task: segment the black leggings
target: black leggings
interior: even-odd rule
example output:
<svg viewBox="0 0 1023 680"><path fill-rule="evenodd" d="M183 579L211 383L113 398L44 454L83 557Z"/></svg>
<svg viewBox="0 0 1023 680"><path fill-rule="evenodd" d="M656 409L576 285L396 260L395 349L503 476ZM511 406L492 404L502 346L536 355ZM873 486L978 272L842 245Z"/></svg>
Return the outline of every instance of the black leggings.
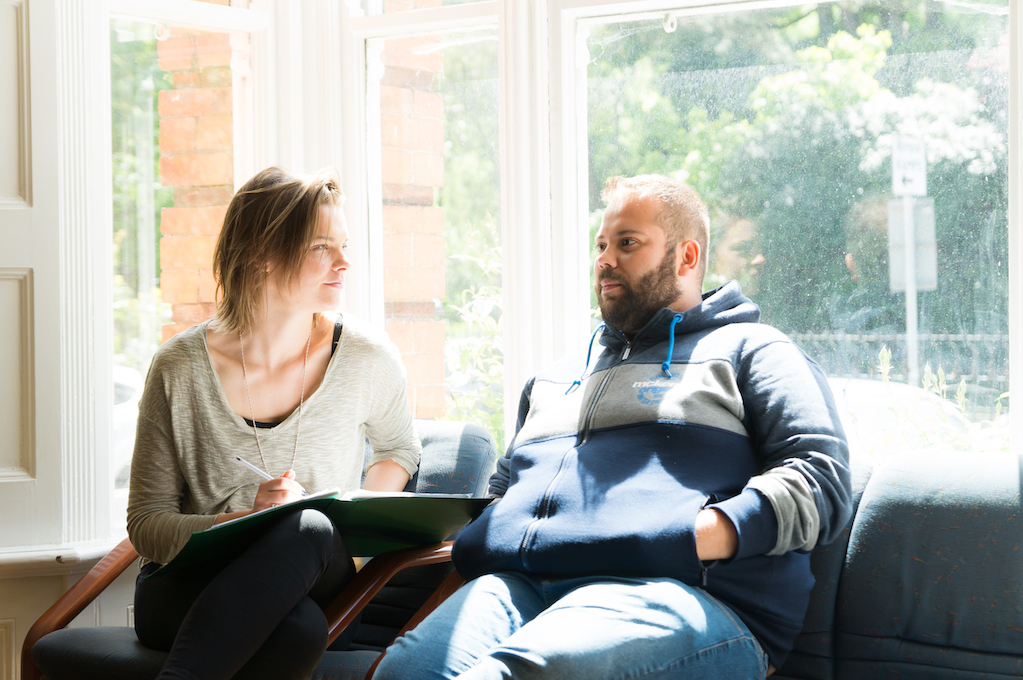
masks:
<svg viewBox="0 0 1023 680"><path fill-rule="evenodd" d="M135 628L141 644L170 653L158 679L186 679L305 680L320 660L327 646L327 622L321 610L355 574L354 564L332 522L317 510L304 509L287 514L242 554L231 560L197 565L169 574L154 574L157 565L147 565L137 580L135 595Z"/></svg>

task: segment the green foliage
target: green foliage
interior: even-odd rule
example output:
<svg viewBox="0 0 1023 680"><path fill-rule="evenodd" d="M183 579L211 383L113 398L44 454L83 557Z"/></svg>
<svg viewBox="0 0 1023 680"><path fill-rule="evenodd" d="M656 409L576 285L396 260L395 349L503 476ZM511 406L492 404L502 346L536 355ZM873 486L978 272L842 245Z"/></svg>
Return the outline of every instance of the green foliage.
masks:
<svg viewBox="0 0 1023 680"><path fill-rule="evenodd" d="M445 302L445 314L451 319L446 352L455 355L446 362L457 369L447 378L448 407L446 418L477 423L490 432L500 450L504 449L504 402L503 385L504 377L502 311L503 297L500 284L502 263L500 246L486 245L489 239L481 238L478 231L470 226L467 230L468 240L462 244L466 251L450 256L472 266L474 282L461 291L457 303ZM491 231L495 228L491 221L488 226Z"/></svg>
<svg viewBox="0 0 1023 680"><path fill-rule="evenodd" d="M111 32L111 84L113 197L114 357L116 364L131 367L144 374L160 342L161 326L170 321L170 306L161 302L159 287L160 211L173 204L173 192L159 185L159 130L156 109L159 90L171 88L167 74L159 69L152 25L117 21Z"/></svg>

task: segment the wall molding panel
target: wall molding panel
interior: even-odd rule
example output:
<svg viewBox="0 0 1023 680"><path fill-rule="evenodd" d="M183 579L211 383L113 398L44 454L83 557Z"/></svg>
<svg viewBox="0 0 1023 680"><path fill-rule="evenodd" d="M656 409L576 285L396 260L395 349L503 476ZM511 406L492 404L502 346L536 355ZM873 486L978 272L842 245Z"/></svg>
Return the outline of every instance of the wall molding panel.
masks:
<svg viewBox="0 0 1023 680"><path fill-rule="evenodd" d="M0 0L0 209L7 207L24 207L31 204L31 151L28 22L28 15L25 0Z"/></svg>
<svg viewBox="0 0 1023 680"><path fill-rule="evenodd" d="M0 619L0 680L15 680L16 676L16 666L15 619Z"/></svg>
<svg viewBox="0 0 1023 680"><path fill-rule="evenodd" d="M0 387L7 396L15 395L16 399L5 399L0 406L0 430L6 434L0 444L0 483L14 481L26 481L34 478L36 466L34 406L35 383L34 378L34 348L35 344L33 316L34 303L32 269L0 268L0 313L5 319L17 321L0 326Z"/></svg>

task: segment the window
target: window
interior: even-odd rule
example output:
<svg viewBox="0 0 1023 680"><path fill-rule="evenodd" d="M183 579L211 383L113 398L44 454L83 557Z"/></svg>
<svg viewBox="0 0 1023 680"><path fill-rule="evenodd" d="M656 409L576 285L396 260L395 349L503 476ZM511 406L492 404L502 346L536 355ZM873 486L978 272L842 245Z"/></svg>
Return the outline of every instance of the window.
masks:
<svg viewBox="0 0 1023 680"><path fill-rule="evenodd" d="M458 418L480 424L500 439L503 431L502 270L497 78L498 74L497 33L491 24L433 33L409 33L365 40L367 125L369 132L368 166L379 168L379 184L369 184L370 232L381 236L384 327L399 349L408 372L409 400L416 418Z"/></svg>
<svg viewBox="0 0 1023 680"><path fill-rule="evenodd" d="M881 455L885 448L928 443L967 448L1006 448L1008 439L1009 269L1008 4L1003 0L967 5L940 3L714 3L694 8L690 2L565 0L549 3L395 3L351 0L346 34L362 40L370 66L391 36L449 35L475 22L497 21L501 205L505 404L513 403L527 376L583 344L596 315L588 297L592 235L600 219L600 187L610 175L656 172L679 176L699 190L713 211L709 288L734 278L762 308L764 320L791 335L830 375L857 446ZM900 220L906 213L905 200L892 194L892 147L899 135L916 137L926 149L927 195L912 198L917 267L915 311L907 312ZM432 206L447 211L452 183L448 175ZM445 136L465 114L451 107L445 111ZM377 119L371 66L367 116ZM367 229L388 229L376 216ZM369 213L387 198L372 197Z"/></svg>
<svg viewBox="0 0 1023 680"><path fill-rule="evenodd" d="M113 372L114 388L112 462L116 505L126 501L138 403L149 364L160 344L172 335L211 316L216 303L212 269L213 248L238 177L250 175L253 143L251 66L252 40L250 32L202 26L204 6L197 2L195 23L185 26L162 22L152 17L113 17L110 22L113 222ZM121 524L124 512L114 512L114 521Z"/></svg>
<svg viewBox="0 0 1023 680"><path fill-rule="evenodd" d="M702 195L712 212L707 290L735 278L762 309L763 320L792 336L828 373L855 448L876 455L919 443L958 447L1008 449L1008 3L998 2L969 7L939 2L897 3L830 3L741 11L699 9L581 19L578 24L579 47L586 60L590 233L600 224L602 181L615 174L663 173L687 181ZM902 136L918 140L926 157L926 196L904 199L893 194L893 150ZM915 215L916 295L905 293L904 228L906 214Z"/></svg>

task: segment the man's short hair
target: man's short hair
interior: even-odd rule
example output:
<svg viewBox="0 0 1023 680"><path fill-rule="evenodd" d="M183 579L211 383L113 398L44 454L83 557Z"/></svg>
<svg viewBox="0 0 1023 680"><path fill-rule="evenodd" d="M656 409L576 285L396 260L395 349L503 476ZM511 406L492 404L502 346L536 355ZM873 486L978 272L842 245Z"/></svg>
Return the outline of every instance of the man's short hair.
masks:
<svg viewBox="0 0 1023 680"><path fill-rule="evenodd" d="M217 306L217 325L227 332L246 332L264 305L267 279L272 275L280 285L289 286L298 274L319 227L321 205L336 209L342 204L344 197L336 171L328 168L307 177L296 177L277 167L270 167L258 173L238 190L229 204L214 253L213 272L220 296Z"/></svg>
<svg viewBox="0 0 1023 680"><path fill-rule="evenodd" d="M659 201L661 208L655 221L665 231L668 250L674 249L678 244L686 240L695 240L701 248L698 273L701 284L707 270L709 242L709 216L707 208L697 193L685 183L663 175L648 174L632 177L616 176L608 179L601 195L602 200L607 204L620 196L654 197Z"/></svg>

